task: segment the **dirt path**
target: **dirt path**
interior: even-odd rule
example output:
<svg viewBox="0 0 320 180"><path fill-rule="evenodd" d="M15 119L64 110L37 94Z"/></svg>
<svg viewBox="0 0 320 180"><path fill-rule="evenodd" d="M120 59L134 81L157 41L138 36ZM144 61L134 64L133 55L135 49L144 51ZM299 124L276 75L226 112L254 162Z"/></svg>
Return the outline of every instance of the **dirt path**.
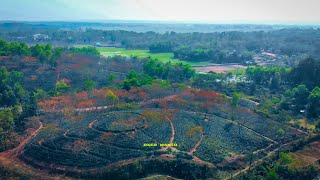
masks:
<svg viewBox="0 0 320 180"><path fill-rule="evenodd" d="M18 172L18 174L25 175L32 178L33 179L59 179L62 177L60 176L50 175L46 172L32 167L19 160L17 157L21 152L27 143L31 141L41 130L43 126L42 122L39 121L39 127L36 129L25 139L15 148L8 150L4 152L0 153L0 159L1 165L10 171L14 172ZM65 179L70 179L68 178L67 178Z"/></svg>
<svg viewBox="0 0 320 180"><path fill-rule="evenodd" d="M192 161L193 161L198 164L201 164L206 165L210 167L215 167L215 165L214 164L200 159L196 156L192 155L193 157Z"/></svg>
<svg viewBox="0 0 320 180"><path fill-rule="evenodd" d="M98 121L96 120L95 120L91 122L88 127L92 129L93 129L94 123Z"/></svg>
<svg viewBox="0 0 320 180"><path fill-rule="evenodd" d="M172 144L174 142L175 134L175 129L173 124L172 121L167 118L168 122L169 121L171 128L171 135L170 142L168 143Z"/></svg>
<svg viewBox="0 0 320 180"><path fill-rule="evenodd" d="M261 162L267 158L268 158L275 154L275 153L279 148L276 149L268 153L268 155L260 159L259 159L243 169L232 175L232 177L226 179L232 179L238 176L243 173L247 172L248 171L252 168L256 166Z"/></svg>
<svg viewBox="0 0 320 180"><path fill-rule="evenodd" d="M0 152L0 156L11 157L17 157L20 153L21 151L28 142L38 134L43 127L42 121L41 123L39 120L39 127L34 131L25 139L16 147L14 148L1 153Z"/></svg>
<svg viewBox="0 0 320 180"><path fill-rule="evenodd" d="M193 154L201 143L204 137L203 133L200 139L197 143L192 149L192 150L188 152L179 150L175 147L170 147L170 149L175 152L180 152L188 154L192 156L194 158L191 160L198 164L208 165L210 167L214 167L214 164L206 161L201 160L201 159L194 155ZM174 126L172 122L169 118L166 119L169 121L171 128L171 133L170 144L173 144L175 136L175 130ZM169 147L162 147L160 151L166 151Z"/></svg>
<svg viewBox="0 0 320 180"><path fill-rule="evenodd" d="M64 138L65 137L69 137L67 135L70 130L69 128L68 130L63 133Z"/></svg>
<svg viewBox="0 0 320 180"><path fill-rule="evenodd" d="M195 145L188 153L188 154L192 155L197 149L201 143L204 138L205 138L203 134L203 132L199 140Z"/></svg>
<svg viewBox="0 0 320 180"><path fill-rule="evenodd" d="M251 164L253 165L250 165L234 174L233 175L231 178L226 178L228 179L232 179L240 175L241 174L246 172L250 170L250 169L255 167L261 163L266 159L272 156L282 147L287 146L293 143L297 142L302 139L298 139L294 141L292 141L282 145L281 147L277 148L270 152L265 156L263 158L259 159L256 161ZM268 145L267 149L269 147Z"/></svg>
<svg viewBox="0 0 320 180"><path fill-rule="evenodd" d="M166 120L170 123L171 131L171 135L170 139L169 144L173 144L175 136L175 129L173 124L171 120L167 117L166 116ZM166 151L169 147L167 146L163 147L162 146L161 151ZM173 151L180 151L174 147L170 147Z"/></svg>
<svg viewBox="0 0 320 180"><path fill-rule="evenodd" d="M261 149L259 149L253 152L253 154L258 154L258 153L266 150L272 146L273 145L275 144L271 144L265 148Z"/></svg>

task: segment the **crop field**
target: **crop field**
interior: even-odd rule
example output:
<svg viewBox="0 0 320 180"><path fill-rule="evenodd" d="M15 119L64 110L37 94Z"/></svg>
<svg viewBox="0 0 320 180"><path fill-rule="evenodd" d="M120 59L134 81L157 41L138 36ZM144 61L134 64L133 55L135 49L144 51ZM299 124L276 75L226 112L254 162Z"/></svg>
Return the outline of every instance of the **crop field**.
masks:
<svg viewBox="0 0 320 180"><path fill-rule="evenodd" d="M228 158L233 157L242 156L249 152L253 152L265 148L274 142L263 136L218 116L210 115L205 116L181 110L173 112L169 110L166 111L158 109L139 109L132 111L106 111L91 113L87 113L80 119L75 122L55 124L51 121L24 149L20 159L31 164L65 170L69 171L69 167L75 167L79 170L87 168L92 169L100 168L120 162L124 162L142 158L150 159L153 155L158 156L157 154L172 154L171 151L174 151L173 155L184 154L188 154L191 159L198 159L213 166L223 162ZM169 150L159 146L162 143L174 143L178 145ZM169 120L164 114L175 113ZM154 147L146 146L143 144L158 144ZM55 118L60 118L58 114Z"/></svg>
<svg viewBox="0 0 320 180"><path fill-rule="evenodd" d="M79 109L74 114L63 111L54 111L47 107L47 111L40 117L44 125L42 129L23 149L19 156L20 160L34 166L53 170L73 173L78 172L103 172L108 167L123 167L129 164L157 160L163 161L180 160L191 162L196 166L214 169L219 177L231 171L238 170L246 166L244 159L248 153L255 153L262 157L271 151L269 147L274 146L281 142L290 142L304 135L301 131L260 116L250 109L241 106L234 110L236 116L232 118L232 110L227 100L216 92L191 89L187 89L160 99L146 99L141 101L139 107L128 109L108 108L101 110L91 108ZM69 106L78 99L70 100L73 96L78 97L81 93L74 95L53 98L51 101L46 101L42 103L59 103L55 106L64 109L65 104ZM92 97L86 96L88 101L95 100L95 95L101 90L95 90ZM242 162L237 166L229 165L235 161ZM278 132L281 127L284 133L280 136Z"/></svg>
<svg viewBox="0 0 320 180"><path fill-rule="evenodd" d="M97 48L101 54L102 55L106 57L111 57L116 55L127 56L135 56L139 58L145 58L150 57L154 59L158 59L160 61L165 63L171 61L169 62L176 63L184 63L192 65L205 65L209 63L205 62L190 62L184 61L177 59L172 58L174 57L173 53L151 53L147 50L130 50L122 48L112 48L104 47L100 47L98 48Z"/></svg>

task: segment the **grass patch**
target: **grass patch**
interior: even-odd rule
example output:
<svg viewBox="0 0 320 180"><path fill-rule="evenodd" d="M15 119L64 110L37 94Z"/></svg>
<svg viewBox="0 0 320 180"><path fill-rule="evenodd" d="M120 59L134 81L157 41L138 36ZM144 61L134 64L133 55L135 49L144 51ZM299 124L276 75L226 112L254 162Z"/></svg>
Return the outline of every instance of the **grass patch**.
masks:
<svg viewBox="0 0 320 180"><path fill-rule="evenodd" d="M145 58L150 57L153 59L157 59L162 62L165 63L170 61L173 63L183 63L193 65L205 65L209 63L207 62L193 62L183 61L178 59L174 59L174 57L173 53L150 53L149 50L130 50L122 48L103 47L99 47L97 48L101 54L102 55L106 57L111 57L116 55L127 56L135 56L139 58Z"/></svg>
<svg viewBox="0 0 320 180"><path fill-rule="evenodd" d="M233 74L234 75L245 75L246 73L246 69L237 69L233 70L228 70L225 72Z"/></svg>

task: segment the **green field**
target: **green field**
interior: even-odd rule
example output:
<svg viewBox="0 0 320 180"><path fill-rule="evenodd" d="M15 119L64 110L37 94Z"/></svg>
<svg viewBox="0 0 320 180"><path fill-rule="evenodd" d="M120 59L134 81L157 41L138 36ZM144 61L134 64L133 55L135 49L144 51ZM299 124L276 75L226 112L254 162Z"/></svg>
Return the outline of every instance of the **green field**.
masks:
<svg viewBox="0 0 320 180"><path fill-rule="evenodd" d="M191 62L183 61L176 59L174 59L173 54L174 53L154 53L156 54L151 53L147 50L129 50L122 48L101 47L100 47L96 48L100 51L101 55L105 56L106 57L111 57L116 55L129 56L136 56L139 58L145 58L150 56L151 58L160 60L160 61L165 63L170 61L173 63L178 63L180 62L192 65L205 65L209 63L207 62Z"/></svg>

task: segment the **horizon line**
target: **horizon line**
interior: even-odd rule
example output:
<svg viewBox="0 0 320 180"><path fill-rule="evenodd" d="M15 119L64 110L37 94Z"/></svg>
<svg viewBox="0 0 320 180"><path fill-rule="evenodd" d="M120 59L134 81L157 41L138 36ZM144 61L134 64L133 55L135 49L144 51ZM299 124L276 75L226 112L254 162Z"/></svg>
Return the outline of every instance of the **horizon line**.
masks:
<svg viewBox="0 0 320 180"><path fill-rule="evenodd" d="M295 26L297 25L316 26L320 26L320 22L302 22L296 21L298 22L290 21L260 21L238 20L223 20L219 21L219 20L214 21L204 20L158 20L130 19L111 19L107 20L103 19L99 20L100 19L93 20L95 19L90 19L68 20L22 20L0 19L0 22L15 22L36 23L59 23L57 22L64 23L102 23L100 24L107 23L118 23L116 22L125 23L149 23L170 24L202 24L217 25L221 24L230 25L280 25L291 25Z"/></svg>

